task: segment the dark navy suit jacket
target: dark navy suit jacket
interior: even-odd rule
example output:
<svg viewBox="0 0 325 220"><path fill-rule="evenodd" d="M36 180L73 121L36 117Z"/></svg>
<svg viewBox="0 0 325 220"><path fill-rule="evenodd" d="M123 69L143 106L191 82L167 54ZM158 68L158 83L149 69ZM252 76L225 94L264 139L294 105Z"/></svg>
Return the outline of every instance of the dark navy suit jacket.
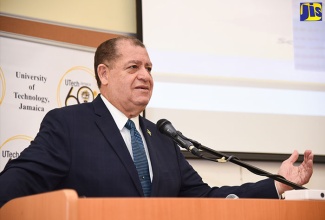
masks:
<svg viewBox="0 0 325 220"><path fill-rule="evenodd" d="M30 146L25 149L18 158L10 161L0 175L0 206L12 198L39 193L62 189L75 189L79 196L92 197L141 197L143 194L137 172L129 152L112 116L99 96L93 102L51 110L43 119L39 132ZM273 179L262 180L256 183L249 183L233 187L226 186L222 187L211 187L204 183L199 175L188 163L177 146L167 137L158 131L155 124L140 116L140 125L148 147L153 171L152 192L151 197L225 197L231 193L236 194L240 197L269 198L278 198Z"/></svg>

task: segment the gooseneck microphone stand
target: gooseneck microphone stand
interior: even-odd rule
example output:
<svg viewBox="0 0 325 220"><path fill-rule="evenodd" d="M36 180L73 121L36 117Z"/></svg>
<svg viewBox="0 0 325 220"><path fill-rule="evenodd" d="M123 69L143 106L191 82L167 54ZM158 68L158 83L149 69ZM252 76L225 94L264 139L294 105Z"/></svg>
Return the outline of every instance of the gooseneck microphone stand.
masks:
<svg viewBox="0 0 325 220"><path fill-rule="evenodd" d="M178 134L183 138L189 141L198 149L209 153L217 157L217 159L210 158L202 155L201 153L200 158L216 162L220 162L222 163L227 162L231 162L245 168L253 173L261 176L265 176L277 181L285 184L294 188L295 189L307 189L304 187L296 184L286 179L282 176L280 175L276 175L263 170L241 161L241 160L234 156L230 156L214 150L203 145L194 140L192 140L184 136L183 136L181 132L177 131ZM199 155L193 154L197 156Z"/></svg>

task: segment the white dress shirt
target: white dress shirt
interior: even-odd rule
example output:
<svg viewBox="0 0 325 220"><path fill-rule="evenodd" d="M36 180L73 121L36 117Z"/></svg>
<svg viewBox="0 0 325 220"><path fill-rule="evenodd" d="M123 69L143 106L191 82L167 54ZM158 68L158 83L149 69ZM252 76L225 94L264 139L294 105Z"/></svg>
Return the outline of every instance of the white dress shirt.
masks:
<svg viewBox="0 0 325 220"><path fill-rule="evenodd" d="M133 155L131 141L131 137L130 132L125 126L125 125L128 120L128 118L120 111L107 100L104 96L100 95L104 103L110 112L117 126L120 131L123 138L133 160ZM151 180L152 182L153 176L152 167L147 145L141 129L140 130L139 120L139 116L138 116L134 118L130 118L134 123L136 127L136 128L140 134L143 141L144 147L146 154L148 162L149 170Z"/></svg>

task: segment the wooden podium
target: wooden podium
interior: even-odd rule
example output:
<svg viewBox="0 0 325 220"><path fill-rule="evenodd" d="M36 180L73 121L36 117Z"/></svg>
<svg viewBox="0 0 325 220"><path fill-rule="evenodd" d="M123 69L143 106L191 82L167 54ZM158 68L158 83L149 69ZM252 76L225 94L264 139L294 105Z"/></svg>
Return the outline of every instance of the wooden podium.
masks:
<svg viewBox="0 0 325 220"><path fill-rule="evenodd" d="M270 219L279 220L284 219L325 220L325 201L318 201L314 200L304 201L293 201L266 199L226 199L204 198L79 198L74 190L62 190L53 192L46 193L14 199L4 205L0 210L0 220L111 220L131 219L134 220L193 220L229 220L243 219L254 220Z"/></svg>

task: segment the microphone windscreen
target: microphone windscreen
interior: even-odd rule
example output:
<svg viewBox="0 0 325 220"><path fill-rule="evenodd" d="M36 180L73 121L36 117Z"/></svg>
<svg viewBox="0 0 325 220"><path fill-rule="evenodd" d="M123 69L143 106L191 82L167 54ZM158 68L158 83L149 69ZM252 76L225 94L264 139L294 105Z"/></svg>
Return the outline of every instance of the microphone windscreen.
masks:
<svg viewBox="0 0 325 220"><path fill-rule="evenodd" d="M167 125L165 124L170 124L170 122L166 119L160 119L156 124L157 127L160 132L164 133L164 127Z"/></svg>
<svg viewBox="0 0 325 220"><path fill-rule="evenodd" d="M238 199L239 197L235 194L231 194L227 195L226 199Z"/></svg>

